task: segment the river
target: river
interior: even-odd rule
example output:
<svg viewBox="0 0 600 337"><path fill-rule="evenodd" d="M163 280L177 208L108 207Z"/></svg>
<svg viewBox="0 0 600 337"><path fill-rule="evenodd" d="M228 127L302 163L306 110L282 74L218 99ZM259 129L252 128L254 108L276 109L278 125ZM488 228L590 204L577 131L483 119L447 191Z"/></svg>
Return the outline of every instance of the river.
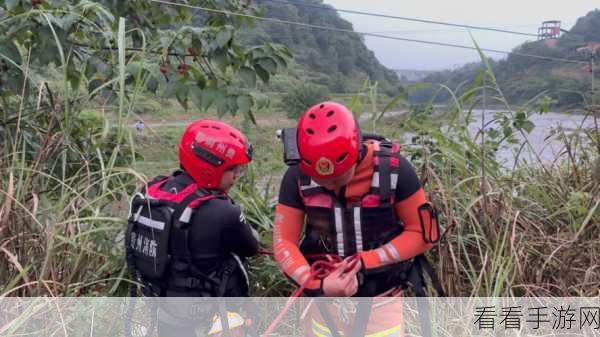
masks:
<svg viewBox="0 0 600 337"><path fill-rule="evenodd" d="M553 130L562 127L565 131L568 134L581 127L588 128L594 128L594 119L592 115L571 114L554 112L549 112L541 114L533 114L529 119L535 126L530 133L525 135L532 147L525 146L519 158L524 159L530 162L538 162L538 158L545 163L550 163L556 159L565 149L564 143L555 136L551 136ZM508 168L513 166L515 156L520 145L501 147L497 155L498 159ZM480 131L483 112L482 110L474 109L472 113L471 120L469 124L469 130L472 135L476 135ZM407 113L403 111L393 111L385 114L385 117L390 118L399 117ZM486 110L485 116L487 122L494 118L494 114L502 110ZM404 135L404 142L409 142L413 135L409 133ZM360 119L364 122L370 118L370 114L363 114ZM518 134L518 139L522 141L524 137ZM490 124L486 129L494 126Z"/></svg>

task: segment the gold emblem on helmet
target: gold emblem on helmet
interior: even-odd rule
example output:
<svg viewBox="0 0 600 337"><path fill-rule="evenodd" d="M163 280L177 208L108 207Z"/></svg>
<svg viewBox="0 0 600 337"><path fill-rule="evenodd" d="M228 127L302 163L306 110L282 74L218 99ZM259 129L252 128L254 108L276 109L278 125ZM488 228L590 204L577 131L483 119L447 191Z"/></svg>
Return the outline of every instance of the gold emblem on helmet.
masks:
<svg viewBox="0 0 600 337"><path fill-rule="evenodd" d="M315 168L318 173L322 175L329 175L333 174L334 170L334 166L332 162L328 159L324 157L322 157L315 163Z"/></svg>

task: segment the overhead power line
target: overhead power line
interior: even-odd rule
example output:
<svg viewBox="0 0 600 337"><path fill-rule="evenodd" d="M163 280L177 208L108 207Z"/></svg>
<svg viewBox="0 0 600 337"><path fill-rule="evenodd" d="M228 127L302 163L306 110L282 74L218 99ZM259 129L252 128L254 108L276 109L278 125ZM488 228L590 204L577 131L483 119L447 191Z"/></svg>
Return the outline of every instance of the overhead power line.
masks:
<svg viewBox="0 0 600 337"><path fill-rule="evenodd" d="M265 22L269 22L323 30L361 35L399 41L449 47L470 50L479 50L471 46L456 44L415 39L404 38L374 33L358 32L348 29L317 25L266 17L261 17L253 15L240 13L224 10L203 7L163 0L147 0L149 2L200 10L208 12L217 13L234 16L250 18ZM485 48L479 48L480 51L509 55L514 55L552 61L569 63L586 64L589 62L576 60L552 57L530 54L501 50Z"/></svg>
<svg viewBox="0 0 600 337"><path fill-rule="evenodd" d="M539 36L536 34L502 29L498 28L478 26L432 20L406 17L361 11L355 10L341 9L328 6L319 5L286 0L261 0L263 1L293 5L301 7L320 9L335 11L343 13L353 14L376 17L423 23L440 25L464 28L476 30L480 30L491 31L510 34L534 37Z"/></svg>

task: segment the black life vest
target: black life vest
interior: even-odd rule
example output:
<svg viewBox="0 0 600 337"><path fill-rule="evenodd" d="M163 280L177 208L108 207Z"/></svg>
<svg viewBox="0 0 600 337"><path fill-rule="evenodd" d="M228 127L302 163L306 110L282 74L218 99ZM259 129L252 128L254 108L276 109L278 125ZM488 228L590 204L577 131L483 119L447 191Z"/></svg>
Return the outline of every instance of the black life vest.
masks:
<svg viewBox="0 0 600 337"><path fill-rule="evenodd" d="M401 233L403 228L396 215L393 207L396 183L398 179L399 152L400 146L386 141L382 142L370 140L369 142L374 148L374 170L371 183L370 191L357 202L347 205L342 205L334 193L318 185L306 175L301 174L299 184L300 191L307 214L307 220L305 236L300 246L301 251L306 255L327 253L346 257L362 251L376 248L389 241Z"/></svg>
<svg viewBox="0 0 600 337"><path fill-rule="evenodd" d="M374 170L370 190L359 201L344 205L339 200L334 193L318 185L308 176L301 173L298 184L307 215L304 238L300 244L300 251L312 262L311 255L336 254L343 258L365 250L370 250L385 246L392 255L399 258L397 250L389 242L404 231L404 225L397 217L394 207L396 186L399 178L399 156L400 146L380 137L365 139L365 143L374 147ZM420 255L408 261L395 262L391 261L383 266L372 271L365 276L356 296L374 296L396 287L407 287L408 282L412 285L419 296L424 294L423 270L429 274L433 285L439 295L443 295L443 291L436 276L424 255ZM379 254L384 264L390 259L386 254Z"/></svg>
<svg viewBox="0 0 600 337"><path fill-rule="evenodd" d="M132 198L125 243L128 266L135 279L144 285L142 293L147 296L223 296L228 291L228 279L239 266L244 276L244 284L235 287L244 287L232 296L244 296L248 290L248 279L241 260L233 254L219 266L210 270L199 270L192 261L201 258L210 258L206 256L198 257L193 255L188 246L190 223L194 211L211 199L229 199L226 194L201 189L193 182L180 191L165 191L161 189L170 179L175 179L177 172L170 177L158 176ZM132 288L132 295L138 291Z"/></svg>

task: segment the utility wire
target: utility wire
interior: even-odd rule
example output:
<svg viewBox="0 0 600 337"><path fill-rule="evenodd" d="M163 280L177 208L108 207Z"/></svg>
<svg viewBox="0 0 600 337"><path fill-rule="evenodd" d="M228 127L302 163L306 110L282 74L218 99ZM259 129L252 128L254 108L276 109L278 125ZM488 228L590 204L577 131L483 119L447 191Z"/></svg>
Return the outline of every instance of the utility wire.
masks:
<svg viewBox="0 0 600 337"><path fill-rule="evenodd" d="M261 17L253 15L234 12L230 11L203 7L180 3L178 3L162 0L146 0L153 3L182 7L216 13L241 17L251 18L260 21L299 26L301 27L318 29L330 31L347 33L393 40L431 45L450 47L471 50L476 50L507 55L513 55L560 62L582 64L587 64L587 61L582 61L570 59L552 57L530 54L502 50L483 48L477 48L465 45L414 39L404 38L380 34L363 32L357 32L350 29L346 29L327 26L314 25L300 22L290 21L266 17Z"/></svg>
<svg viewBox="0 0 600 337"><path fill-rule="evenodd" d="M498 32L526 36L537 37L537 34L521 32L496 28L479 26L467 25L455 23L424 19L405 17L376 13L354 10L342 9L334 8L334 7L312 4L303 3L295 1L273 0L261 0L264 1L298 6L301 7L312 8L328 10L352 14L376 17L423 23L433 24L456 27L466 28L476 30L481 30Z"/></svg>

